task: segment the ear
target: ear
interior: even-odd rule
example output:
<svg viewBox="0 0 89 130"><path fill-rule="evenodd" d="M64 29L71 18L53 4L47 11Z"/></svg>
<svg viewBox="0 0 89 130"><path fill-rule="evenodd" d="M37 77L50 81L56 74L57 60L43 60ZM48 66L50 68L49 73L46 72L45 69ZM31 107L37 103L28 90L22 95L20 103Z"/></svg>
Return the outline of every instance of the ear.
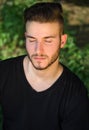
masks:
<svg viewBox="0 0 89 130"><path fill-rule="evenodd" d="M62 36L61 34L61 47L62 49L65 45L67 41L67 34L63 34Z"/></svg>

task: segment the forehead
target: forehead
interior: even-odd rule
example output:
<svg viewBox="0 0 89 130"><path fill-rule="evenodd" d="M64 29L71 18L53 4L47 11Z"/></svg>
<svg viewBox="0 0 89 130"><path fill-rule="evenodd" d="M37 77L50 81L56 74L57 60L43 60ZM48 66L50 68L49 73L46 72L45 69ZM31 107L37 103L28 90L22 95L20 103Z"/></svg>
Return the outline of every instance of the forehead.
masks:
<svg viewBox="0 0 89 130"><path fill-rule="evenodd" d="M43 34L49 34L47 35L54 33L54 34L59 33L61 29L60 30L60 26L58 22L54 22L48 23L50 22L46 23L34 22L35 21L29 22L29 20L26 24L26 31L29 35L29 33L32 34L36 35Z"/></svg>

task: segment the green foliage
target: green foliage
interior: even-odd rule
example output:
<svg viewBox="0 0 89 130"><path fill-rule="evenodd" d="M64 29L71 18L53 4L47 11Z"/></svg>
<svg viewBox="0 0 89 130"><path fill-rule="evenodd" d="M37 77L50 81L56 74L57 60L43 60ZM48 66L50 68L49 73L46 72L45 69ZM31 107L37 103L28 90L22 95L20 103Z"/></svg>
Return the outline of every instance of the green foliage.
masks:
<svg viewBox="0 0 89 130"><path fill-rule="evenodd" d="M22 49L23 53L24 51L24 47L23 45L24 37L23 33L24 35L23 19L23 10L25 6L21 5L17 6L19 5L12 4L8 5L10 4L5 4L2 9L1 11L1 15L2 21L0 23L0 35L1 33L0 38L0 59L5 59L7 57L11 57L11 55L16 56L18 54L22 53L20 49Z"/></svg>
<svg viewBox="0 0 89 130"><path fill-rule="evenodd" d="M68 39L67 43L65 47L61 52L61 62L62 62L76 74L77 74L84 83L86 86L88 90L89 93L89 77L88 79L89 75L88 77L89 73L89 61L88 63L89 55L89 46L85 46L87 47L81 49L77 47L77 45L75 43L75 38L73 36L70 35L69 34Z"/></svg>

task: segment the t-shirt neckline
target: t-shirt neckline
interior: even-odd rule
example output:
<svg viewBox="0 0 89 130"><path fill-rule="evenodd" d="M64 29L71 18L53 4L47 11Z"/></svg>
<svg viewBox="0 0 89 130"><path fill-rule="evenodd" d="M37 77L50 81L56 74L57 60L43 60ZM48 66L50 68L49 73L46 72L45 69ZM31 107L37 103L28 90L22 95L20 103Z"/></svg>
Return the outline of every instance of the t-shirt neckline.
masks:
<svg viewBox="0 0 89 130"><path fill-rule="evenodd" d="M23 61L25 57L26 56L23 56L20 63L21 67L20 66L21 72L21 78L24 80L22 80L24 85L28 90L28 92L30 88L30 91L34 94L39 95L43 94L41 95L46 94L51 91L52 91L58 87L64 86L60 84L62 84L62 80L64 76L65 72L65 68L63 64L63 72L62 73L52 85L48 88L42 91L37 91L34 89L33 88L27 80L25 74L23 65Z"/></svg>

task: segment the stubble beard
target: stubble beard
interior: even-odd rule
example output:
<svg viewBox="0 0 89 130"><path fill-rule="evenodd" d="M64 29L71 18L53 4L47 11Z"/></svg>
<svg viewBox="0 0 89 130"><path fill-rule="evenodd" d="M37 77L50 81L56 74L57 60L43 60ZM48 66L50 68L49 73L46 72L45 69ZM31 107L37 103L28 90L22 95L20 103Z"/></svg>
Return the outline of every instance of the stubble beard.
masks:
<svg viewBox="0 0 89 130"><path fill-rule="evenodd" d="M33 67L37 70L46 70L47 69L55 63L59 58L59 53L58 53L54 55L53 55L48 63L45 67L41 67L41 63L42 62L38 61L38 66L35 65L32 59L33 59L34 56L39 56L36 54L35 54L31 56L28 54L28 57ZM47 58L49 57L46 55L39 55L41 56Z"/></svg>

